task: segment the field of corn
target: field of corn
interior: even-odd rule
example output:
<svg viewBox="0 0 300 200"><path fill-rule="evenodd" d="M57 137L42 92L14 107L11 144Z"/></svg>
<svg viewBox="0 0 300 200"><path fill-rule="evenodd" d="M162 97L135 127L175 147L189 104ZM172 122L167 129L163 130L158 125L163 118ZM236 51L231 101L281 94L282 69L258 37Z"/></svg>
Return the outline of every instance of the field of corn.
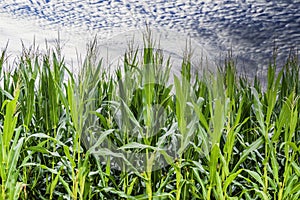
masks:
<svg viewBox="0 0 300 200"><path fill-rule="evenodd" d="M116 70L110 74L106 63L99 61L95 50L96 42L92 43L80 71L73 74L70 66L65 64L59 48L43 53L38 52L35 48L29 49L24 48L22 53L10 66L6 61L8 56L5 49L1 52L0 65L0 199L171 199L178 200L201 199L283 199L296 200L300 199L300 81L298 54L293 53L288 57L284 66L276 66L276 61L269 63L266 81L262 84L257 77L250 82L247 77L237 73L234 60L228 57L215 73L204 71L198 76L192 71L189 52L183 56L181 74L173 77L171 73L171 63L148 39L142 52L133 49L126 54Z"/></svg>

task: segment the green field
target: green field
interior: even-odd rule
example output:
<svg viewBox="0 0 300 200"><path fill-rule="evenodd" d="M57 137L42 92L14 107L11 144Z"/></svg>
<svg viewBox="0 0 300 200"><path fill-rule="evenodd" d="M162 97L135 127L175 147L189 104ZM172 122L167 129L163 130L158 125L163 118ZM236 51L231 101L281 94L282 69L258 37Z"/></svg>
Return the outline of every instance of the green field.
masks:
<svg viewBox="0 0 300 200"><path fill-rule="evenodd" d="M291 53L284 66L277 66L275 61L268 66L267 77L263 85L256 76L251 82L246 75L237 74L234 59L229 56L214 74L203 70L198 77L192 70L189 51L183 56L181 73L174 77L170 72L172 67L168 58L161 54L148 37L141 53L132 48L120 62L120 66L112 73L108 73L108 66L100 61L96 52L96 43L92 42L81 69L76 75L70 71L71 66L65 64L59 48L42 53L24 48L22 53L9 67L6 61L8 56L5 50L1 52L0 65L0 199L162 199L174 199L178 200L193 199L283 199L296 200L300 198L300 79L298 55Z"/></svg>

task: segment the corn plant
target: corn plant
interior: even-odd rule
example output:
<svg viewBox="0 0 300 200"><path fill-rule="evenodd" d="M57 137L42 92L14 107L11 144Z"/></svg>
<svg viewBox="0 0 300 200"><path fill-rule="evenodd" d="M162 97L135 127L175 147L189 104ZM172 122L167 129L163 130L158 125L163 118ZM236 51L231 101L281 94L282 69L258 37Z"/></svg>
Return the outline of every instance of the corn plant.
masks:
<svg viewBox="0 0 300 200"><path fill-rule="evenodd" d="M27 50L23 44L22 54L12 63L6 62L6 50L2 51L0 57L0 145L1 149L0 160L0 199L173 199L300 199L299 179L300 175L300 119L300 83L299 62L297 52L291 52L284 66L278 66L275 57L270 64L264 82L259 76L249 80L247 76L239 73L231 53L216 72L202 71L191 64L192 51L188 44L183 57L180 74L172 74L172 57L167 57L152 37L150 29L146 30L143 48L134 48L132 43L117 67L102 63L98 53L96 40L90 43L86 57L78 73L72 72L71 67L65 63L59 46L42 53L34 45Z"/></svg>
<svg viewBox="0 0 300 200"><path fill-rule="evenodd" d="M11 100L5 100L1 106L1 110L4 116L3 125L0 130L0 139L1 153L0 159L1 165L0 176L2 181L1 186L1 199L18 199L23 187L22 183L18 181L19 172L18 165L19 155L23 145L24 137L20 137L20 133L22 128L17 126L18 114L18 101L20 90L18 84L14 93L14 98Z"/></svg>

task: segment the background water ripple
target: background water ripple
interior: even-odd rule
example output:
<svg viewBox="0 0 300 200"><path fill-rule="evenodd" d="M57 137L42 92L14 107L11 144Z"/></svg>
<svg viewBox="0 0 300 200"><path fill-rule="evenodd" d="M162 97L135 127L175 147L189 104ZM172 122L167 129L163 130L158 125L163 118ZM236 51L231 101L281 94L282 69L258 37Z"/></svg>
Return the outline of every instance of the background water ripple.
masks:
<svg viewBox="0 0 300 200"><path fill-rule="evenodd" d="M33 34L45 34L50 31L68 32L68 39L88 38L96 34L104 40L118 35L129 30L139 30L145 28L145 23L149 23L154 30L168 30L192 37L196 43L204 48L211 58L216 59L232 48L234 55L238 57L238 66L245 67L249 70L259 68L267 64L272 53L274 44L279 48L279 61L285 59L291 48L299 48L300 44L300 0L235 0L215 1L211 0L201 1L185 1L181 0L171 1L160 0L154 1L146 0L142 1L134 0L113 0L109 1L99 0L91 0L87 1L79 0L72 1L48 0L41 1L37 0L1 0L0 5L0 14L1 20L26 20L34 24L35 28L27 27L18 27L22 30L30 29ZM1 40L5 39L4 35L6 27L0 27ZM0 41L2 45L6 41ZM19 32L23 38L22 31ZM51 39L47 34L47 39ZM14 34L6 31L5 33Z"/></svg>

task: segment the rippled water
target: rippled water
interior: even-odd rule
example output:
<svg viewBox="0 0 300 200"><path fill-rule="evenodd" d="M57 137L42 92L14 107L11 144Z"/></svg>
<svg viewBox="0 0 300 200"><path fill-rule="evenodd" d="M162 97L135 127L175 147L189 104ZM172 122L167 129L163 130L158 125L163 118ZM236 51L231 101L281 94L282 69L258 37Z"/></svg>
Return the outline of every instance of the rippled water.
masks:
<svg viewBox="0 0 300 200"><path fill-rule="evenodd" d="M55 31L59 30L66 35L65 40L72 43L71 47L83 48L83 41L90 39L97 33L98 37L104 41L109 37L110 39L107 48L114 47L117 52L118 45L123 48L126 41L122 41L125 32L145 29L145 22L149 23L154 31L160 31L165 36L161 38L172 46L183 41L184 35L190 36L197 45L202 47L209 57L215 60L232 48L234 55L239 58L238 64L249 69L255 69L267 64L272 54L274 44L279 48L279 60L285 59L292 47L297 49L300 45L300 0L236 0L176 1L160 1L114 0L110 1L98 0L77 0L73 1L47 0L42 1L36 0L1 0L0 5L0 17L7 22L2 22L2 26L9 26L8 20L12 19L16 21L24 20L33 24L29 27L21 23L17 35L13 35L16 31L10 32L4 27L0 27L0 39L5 40L4 36L16 39L19 35L23 38L25 33L29 39L31 34L45 36L50 40L56 37ZM1 41L1 46L7 41ZM179 34L183 38L178 38Z"/></svg>

